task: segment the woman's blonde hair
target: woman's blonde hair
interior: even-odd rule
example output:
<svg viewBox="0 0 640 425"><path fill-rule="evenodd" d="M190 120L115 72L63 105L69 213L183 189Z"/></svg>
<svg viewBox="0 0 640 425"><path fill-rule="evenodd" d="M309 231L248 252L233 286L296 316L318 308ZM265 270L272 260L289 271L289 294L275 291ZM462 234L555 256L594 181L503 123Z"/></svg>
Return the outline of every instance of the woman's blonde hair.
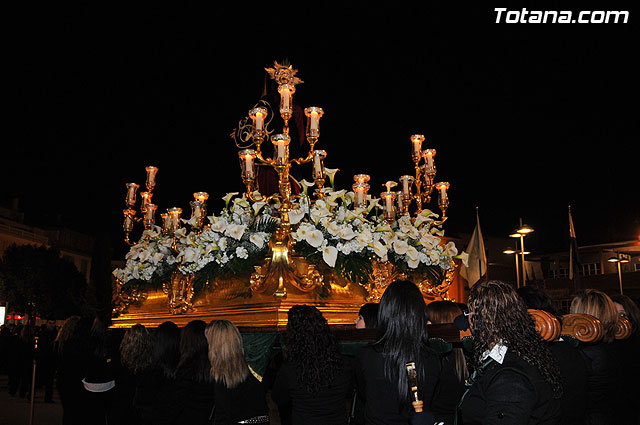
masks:
<svg viewBox="0 0 640 425"><path fill-rule="evenodd" d="M618 318L617 310L611 298L603 292L595 289L588 289L575 295L571 302L570 313L575 314L588 314L595 317L600 320L604 328L604 341L609 343L615 340L616 327Z"/></svg>
<svg viewBox="0 0 640 425"><path fill-rule="evenodd" d="M230 389L235 388L245 380L249 374L249 369L244 357L242 339L239 331L235 325L227 320L213 320L206 327L205 333L209 346L209 358L211 365L211 374L215 382L220 382Z"/></svg>

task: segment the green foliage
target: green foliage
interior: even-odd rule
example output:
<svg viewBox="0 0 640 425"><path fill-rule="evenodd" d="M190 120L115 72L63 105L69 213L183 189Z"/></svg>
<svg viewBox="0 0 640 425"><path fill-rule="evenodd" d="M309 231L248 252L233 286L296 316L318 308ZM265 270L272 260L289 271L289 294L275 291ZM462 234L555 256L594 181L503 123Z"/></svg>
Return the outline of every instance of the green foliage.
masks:
<svg viewBox="0 0 640 425"><path fill-rule="evenodd" d="M79 314L85 302L85 295L87 284L85 279L72 263L61 258L59 251L51 248L14 244L6 250L0 262L0 293L14 311L46 318L64 319L73 314Z"/></svg>

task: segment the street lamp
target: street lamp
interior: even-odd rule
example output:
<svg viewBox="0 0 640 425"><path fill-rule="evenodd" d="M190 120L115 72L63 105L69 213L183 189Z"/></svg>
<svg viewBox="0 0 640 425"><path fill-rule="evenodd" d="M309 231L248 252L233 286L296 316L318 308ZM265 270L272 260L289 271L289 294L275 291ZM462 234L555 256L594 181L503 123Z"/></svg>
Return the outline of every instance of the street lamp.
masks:
<svg viewBox="0 0 640 425"><path fill-rule="evenodd" d="M616 253L616 256L610 257L608 260L608 262L616 263L617 267L619 282L620 293L622 296L623 292L622 278L621 269L621 263L627 263L630 261L628 255L620 253Z"/></svg>
<svg viewBox="0 0 640 425"><path fill-rule="evenodd" d="M535 230L527 224L522 225L522 219L520 219L520 227L508 236L515 238L520 238L520 249L522 269L522 286L526 286L526 279L525 258L524 237Z"/></svg>
<svg viewBox="0 0 640 425"><path fill-rule="evenodd" d="M520 286L520 279L519 262L518 255L522 252L509 247L507 249L503 251L504 254L508 254L509 255L514 254L516 269L517 284L517 288L521 287ZM530 254L530 252L524 252L524 254Z"/></svg>

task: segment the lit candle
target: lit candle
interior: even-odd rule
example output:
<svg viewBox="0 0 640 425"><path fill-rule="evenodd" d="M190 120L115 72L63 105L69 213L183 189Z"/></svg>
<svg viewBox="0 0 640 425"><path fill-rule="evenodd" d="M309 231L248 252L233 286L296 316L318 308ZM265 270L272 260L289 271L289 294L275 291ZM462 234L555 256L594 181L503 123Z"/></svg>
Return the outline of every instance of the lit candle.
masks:
<svg viewBox="0 0 640 425"><path fill-rule="evenodd" d="M158 171L158 168L154 166L148 166L146 167L147 175L146 186L149 191L153 189L155 187L156 183L156 175Z"/></svg>
<svg viewBox="0 0 640 425"><path fill-rule="evenodd" d="M167 210L170 229L171 231L175 231L179 229L180 227L180 216L182 212L182 209L177 207L172 207Z"/></svg>
<svg viewBox="0 0 640 425"><path fill-rule="evenodd" d="M304 110L305 114L308 118L307 135L309 137L319 137L319 119L323 116L323 112L322 108L316 107L309 107Z"/></svg>
<svg viewBox="0 0 640 425"><path fill-rule="evenodd" d="M127 189L126 204L130 206L134 206L136 201L136 194L137 190L139 187L139 185L135 183L127 183L126 185Z"/></svg>
<svg viewBox="0 0 640 425"><path fill-rule="evenodd" d="M149 192L142 192L140 193L141 199L141 211L145 213L148 204L150 204L152 194Z"/></svg>
<svg viewBox="0 0 640 425"><path fill-rule="evenodd" d="M313 157L313 171L312 175L313 179L320 179L324 178L325 172L324 174L323 160L326 156L326 151L322 150L314 150Z"/></svg>
<svg viewBox="0 0 640 425"><path fill-rule="evenodd" d="M275 146L276 150L276 162L280 165L286 164L288 157L288 147L290 140L289 136L284 134L278 134L272 137L272 142Z"/></svg>
<svg viewBox="0 0 640 425"><path fill-rule="evenodd" d="M434 158L436 154L436 150L434 149L428 149L423 152L423 157L425 158L426 164L426 171L430 173L436 172L435 171L435 167L433 158Z"/></svg>
<svg viewBox="0 0 640 425"><path fill-rule="evenodd" d="M264 121L268 113L266 108L262 107L256 107L249 111L249 116L253 119L254 131L257 133L261 133L264 128Z"/></svg>
<svg viewBox="0 0 640 425"><path fill-rule="evenodd" d="M155 213L157 209L157 205L149 203L146 206L144 222L145 228L151 228L155 223Z"/></svg>
<svg viewBox="0 0 640 425"><path fill-rule="evenodd" d="M362 207L366 203L367 197L367 192L370 186L366 183L355 183L352 187L354 191L355 197L354 201L357 207Z"/></svg>
<svg viewBox="0 0 640 425"><path fill-rule="evenodd" d="M447 182L440 182L436 184L436 189L440 190L439 191L440 198L440 202L448 202L448 200L447 191L450 186L451 185Z"/></svg>
<svg viewBox="0 0 640 425"><path fill-rule="evenodd" d="M135 210L129 209L125 209L124 211L123 209L124 217L123 230L128 233L132 231L133 227L133 218L135 214Z"/></svg>
<svg viewBox="0 0 640 425"><path fill-rule="evenodd" d="M424 135L415 134L411 136L411 140L413 147L413 155L414 157L419 158L421 153L421 148L422 144L425 139Z"/></svg>
<svg viewBox="0 0 640 425"><path fill-rule="evenodd" d="M411 194L411 186L415 180L414 177L407 175L402 175L399 180L402 184L402 193L404 197L409 197Z"/></svg>
<svg viewBox="0 0 640 425"><path fill-rule="evenodd" d="M195 200L200 201L198 202L204 203L206 202L209 196L210 195L206 192L195 192L193 195Z"/></svg>
<svg viewBox="0 0 640 425"><path fill-rule="evenodd" d="M281 97L280 102L280 110L279 108L281 114L291 114L292 111L291 106L292 100L292 96L295 92L295 86L287 84L279 85L278 91Z"/></svg>
<svg viewBox="0 0 640 425"><path fill-rule="evenodd" d="M370 176L365 174L357 174L355 175L354 176L354 181L357 183L365 183L369 181L370 180Z"/></svg>

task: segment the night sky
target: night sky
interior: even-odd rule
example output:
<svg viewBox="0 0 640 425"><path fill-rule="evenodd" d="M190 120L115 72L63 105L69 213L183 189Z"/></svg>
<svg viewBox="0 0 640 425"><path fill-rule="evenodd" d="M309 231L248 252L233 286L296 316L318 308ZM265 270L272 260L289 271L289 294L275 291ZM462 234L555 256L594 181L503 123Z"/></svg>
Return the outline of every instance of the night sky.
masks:
<svg viewBox="0 0 640 425"><path fill-rule="evenodd" d="M267 67L288 58L304 80L293 97L300 106L322 106L321 136L316 148L327 150L326 167L340 168L336 181L337 188L350 188L353 173L371 174L371 193L378 195L384 182L413 172L409 137L417 132L426 136L425 148L437 148L438 181L449 180L451 204L445 229L448 235L473 232L477 205L484 236L507 236L523 220L536 229L526 245L534 254L568 248L567 206L571 204L579 245L640 238L638 103L637 15L629 2L508 2L509 9L631 10L629 24L495 24L497 1L467 6L454 2L318 2L313 6L288 1L251 3L202 2L198 7L185 2L136 4L111 2L12 4L4 15L10 35L5 41L5 128L2 146L0 200L5 206L18 197L27 222L37 225L63 224L82 231L112 234L112 247L123 250L121 226L126 182L144 183L146 164L160 167L153 201L162 209L177 205L188 213L193 191L210 192L209 210L218 212L225 192L243 190L235 145L228 135L260 97Z"/></svg>

